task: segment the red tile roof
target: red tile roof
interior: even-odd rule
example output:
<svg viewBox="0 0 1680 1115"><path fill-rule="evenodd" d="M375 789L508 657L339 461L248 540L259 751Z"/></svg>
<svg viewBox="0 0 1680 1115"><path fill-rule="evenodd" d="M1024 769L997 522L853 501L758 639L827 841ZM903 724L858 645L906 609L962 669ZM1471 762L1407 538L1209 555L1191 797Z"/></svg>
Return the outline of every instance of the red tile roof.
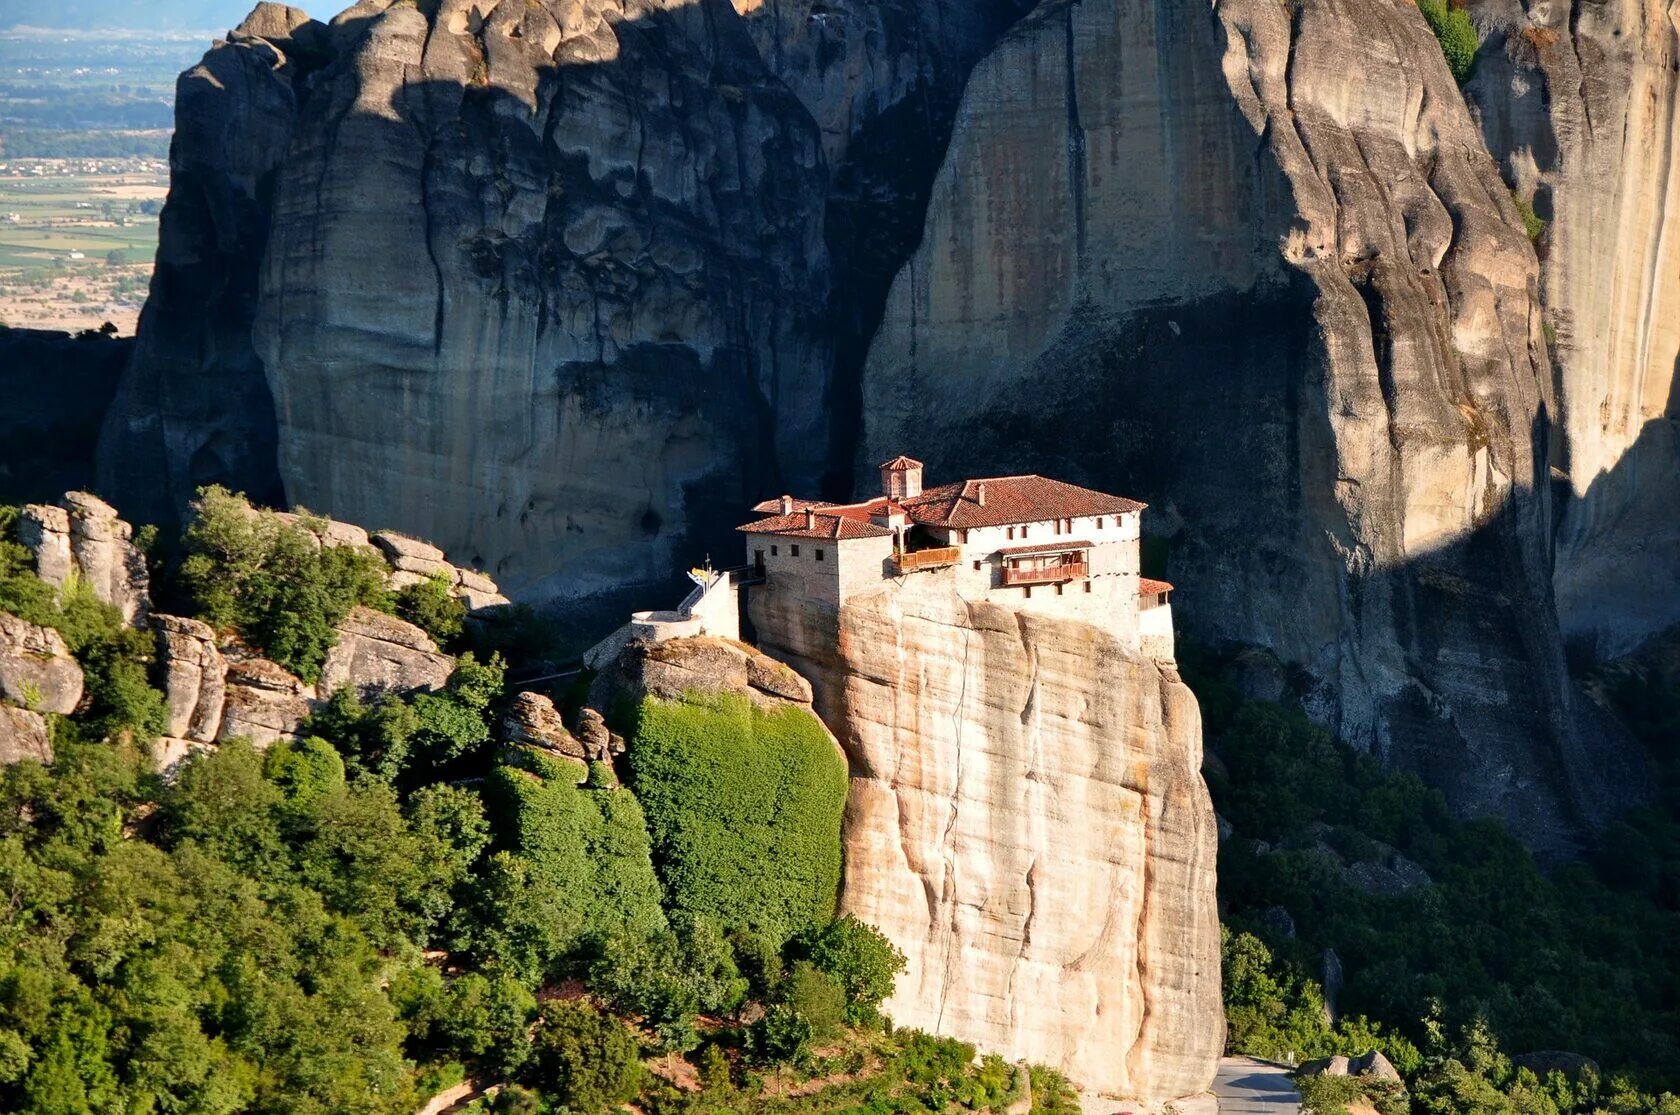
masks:
<svg viewBox="0 0 1680 1115"><path fill-rule="evenodd" d="M1174 586L1167 582L1146 578L1140 578L1139 587L1140 596L1148 596L1172 591Z"/></svg>
<svg viewBox="0 0 1680 1115"><path fill-rule="evenodd" d="M1146 504L1036 475L1025 475L965 481L936 487L902 501L910 517L918 523L954 528L978 528L1141 511ZM985 503L980 503L983 488Z"/></svg>
<svg viewBox="0 0 1680 1115"><path fill-rule="evenodd" d="M796 497L788 497L791 501L793 511L802 511L807 508L821 508L833 506L831 502L801 499ZM754 505L751 510L762 513L780 513L782 496L762 501Z"/></svg>
<svg viewBox="0 0 1680 1115"><path fill-rule="evenodd" d="M899 455L888 461L884 462L878 467L882 469L896 471L904 471L924 468L924 463L904 455Z"/></svg>
<svg viewBox="0 0 1680 1115"><path fill-rule="evenodd" d="M1056 543L1048 543L1002 548L997 551L1000 556L1015 557L1064 553L1077 550L1089 550L1093 545L1090 541L1080 540Z"/></svg>
<svg viewBox="0 0 1680 1115"><path fill-rule="evenodd" d="M807 517L802 510L789 515L775 515L746 524L736 529L746 533L779 535L804 538L837 540L888 537L893 533L890 529L870 523L865 515L862 519L829 513L818 513L813 516L814 525L807 527Z"/></svg>

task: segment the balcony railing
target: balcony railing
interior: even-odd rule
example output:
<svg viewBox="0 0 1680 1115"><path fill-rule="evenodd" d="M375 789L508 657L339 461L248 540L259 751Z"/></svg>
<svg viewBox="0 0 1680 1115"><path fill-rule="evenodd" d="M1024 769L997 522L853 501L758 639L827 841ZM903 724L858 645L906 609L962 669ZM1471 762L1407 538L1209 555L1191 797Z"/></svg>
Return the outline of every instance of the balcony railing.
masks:
<svg viewBox="0 0 1680 1115"><path fill-rule="evenodd" d="M893 560L898 573L903 574L920 570L957 564L961 559L961 551L959 547L941 547L912 551L894 551Z"/></svg>
<svg viewBox="0 0 1680 1115"><path fill-rule="evenodd" d="M1058 583L1086 579L1089 575L1089 563L1084 561L1018 567L1006 566L1002 570L1003 584L1013 586Z"/></svg>

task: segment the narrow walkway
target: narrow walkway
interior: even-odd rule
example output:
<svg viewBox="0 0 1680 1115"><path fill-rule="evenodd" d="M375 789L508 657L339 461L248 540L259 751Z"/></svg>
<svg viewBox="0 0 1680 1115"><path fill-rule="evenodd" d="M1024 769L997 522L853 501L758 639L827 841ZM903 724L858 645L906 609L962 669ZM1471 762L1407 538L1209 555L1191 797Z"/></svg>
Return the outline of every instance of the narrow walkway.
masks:
<svg viewBox="0 0 1680 1115"><path fill-rule="evenodd" d="M1289 1077L1290 1070L1284 1067L1244 1057L1221 1058L1212 1089L1218 1100L1220 1115L1296 1115L1300 1110L1300 1097Z"/></svg>

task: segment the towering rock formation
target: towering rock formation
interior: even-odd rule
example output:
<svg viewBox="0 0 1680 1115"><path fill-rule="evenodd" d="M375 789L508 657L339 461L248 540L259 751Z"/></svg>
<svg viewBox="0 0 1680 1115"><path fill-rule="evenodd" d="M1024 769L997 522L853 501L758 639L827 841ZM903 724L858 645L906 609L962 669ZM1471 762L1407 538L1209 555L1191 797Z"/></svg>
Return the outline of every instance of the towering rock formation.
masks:
<svg viewBox="0 0 1680 1115"><path fill-rule="evenodd" d="M919 205L964 74L1021 0L759 5L740 0L589 0L585 3L448 0L434 6L363 0L323 27L296 10L266 3L182 79L174 184L140 348L106 430L106 486L149 517L166 512L123 483L125 470L166 479L175 506L209 478L354 520L391 522L489 570L526 600L626 599L728 538L735 510L752 496L831 470L829 381L839 335L858 352L875 310L850 311L857 271L875 275L874 305L919 227ZM869 128L891 115L897 160ZM831 179L850 220L827 221ZM837 295L828 241L840 251L844 290ZM882 213L914 212L887 236Z"/></svg>
<svg viewBox="0 0 1680 1115"><path fill-rule="evenodd" d="M1170 666L1131 655L1095 626L971 602L912 577L842 605L837 615L801 607L796 614L771 614L791 597L757 593L748 597L765 648L795 665L814 683L817 710L840 738L853 772L844 831L842 908L881 928L905 953L909 965L886 1009L898 1023L957 1036L1008 1056L1055 1065L1088 1090L1154 1104L1206 1088L1223 1045L1215 884L1215 818L1201 775L1200 715L1194 698Z"/></svg>
<svg viewBox="0 0 1680 1115"><path fill-rule="evenodd" d="M1533 256L1507 192L1426 26L1411 5L1223 0L1211 10L1139 0L1105 4L1050 0L1014 29L974 71L931 204L923 245L897 279L864 376L865 435L858 467L903 450L948 467L1045 470L1150 500L1171 537L1170 567L1187 627L1202 636L1265 644L1324 682L1318 712L1344 736L1439 784L1464 811L1504 813L1541 844L1558 846L1623 804L1629 758L1616 734L1593 731L1567 677L1550 595L1548 463L1555 415Z"/></svg>
<svg viewBox="0 0 1680 1115"><path fill-rule="evenodd" d="M274 408L250 334L276 179L284 166L306 78L329 54L326 29L294 8L265 3L176 82L176 126L171 147L171 191L160 221L159 246L149 296L140 321L132 361L113 402L99 443L99 487L137 522L166 522L183 513L197 486L214 482L245 491L261 503L277 503L284 497L275 465Z"/></svg>
<svg viewBox="0 0 1680 1115"><path fill-rule="evenodd" d="M1600 656L1623 654L1680 616L1680 441L1680 184L1680 7L1671 0L1547 3L1530 0L1484 0L1473 9L1485 39L1467 95L1508 181L1546 223L1540 237L1542 290L1557 372L1561 415L1559 465L1568 472L1559 526L1555 588L1563 631Z"/></svg>

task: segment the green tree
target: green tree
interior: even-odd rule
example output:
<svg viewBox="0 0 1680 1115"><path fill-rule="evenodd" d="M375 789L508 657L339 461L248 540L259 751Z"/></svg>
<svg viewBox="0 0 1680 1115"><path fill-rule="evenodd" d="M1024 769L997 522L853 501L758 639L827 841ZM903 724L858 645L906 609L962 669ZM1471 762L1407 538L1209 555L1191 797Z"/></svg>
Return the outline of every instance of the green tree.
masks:
<svg viewBox="0 0 1680 1115"><path fill-rule="evenodd" d="M443 648L453 646L463 633L467 610L465 606L454 594L450 582L441 575L433 575L420 582L406 586L396 594L395 607L397 615L425 631Z"/></svg>
<svg viewBox="0 0 1680 1115"><path fill-rule="evenodd" d="M1439 42L1453 76L1461 86L1468 80L1473 69L1480 41L1468 12L1461 7L1450 5L1448 0L1417 0L1418 9Z"/></svg>
<svg viewBox="0 0 1680 1115"><path fill-rule="evenodd" d="M880 1004L893 993L897 974L905 970L905 956L877 929L848 914L830 923L814 936L809 946L809 960L815 967L833 977L846 994L846 1019L856 1025L872 1025L880 1019Z"/></svg>
<svg viewBox="0 0 1680 1115"><path fill-rule="evenodd" d="M622 1023L578 1001L555 1001L545 1005L534 1040L535 1048L527 1080L560 1106L581 1115L600 1112L633 1098L643 1078L636 1039Z"/></svg>

